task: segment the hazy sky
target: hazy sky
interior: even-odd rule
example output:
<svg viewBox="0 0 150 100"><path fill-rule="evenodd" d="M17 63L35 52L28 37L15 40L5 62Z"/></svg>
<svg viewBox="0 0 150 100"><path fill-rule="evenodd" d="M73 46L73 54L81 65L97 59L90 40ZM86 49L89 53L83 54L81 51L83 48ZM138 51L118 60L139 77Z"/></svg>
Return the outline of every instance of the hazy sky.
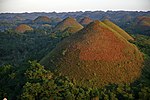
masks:
<svg viewBox="0 0 150 100"><path fill-rule="evenodd" d="M106 11L107 10L128 10L133 11L138 10L150 11L150 0L0 0L0 12L54 12L52 11L60 12L77 11L89 11L102 10Z"/></svg>

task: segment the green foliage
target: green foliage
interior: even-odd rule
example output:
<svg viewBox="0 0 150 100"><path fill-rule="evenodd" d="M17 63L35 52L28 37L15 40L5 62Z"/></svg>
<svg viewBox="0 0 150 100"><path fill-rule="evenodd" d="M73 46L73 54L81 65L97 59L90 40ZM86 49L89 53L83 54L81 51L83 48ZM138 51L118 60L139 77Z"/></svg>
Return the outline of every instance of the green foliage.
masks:
<svg viewBox="0 0 150 100"><path fill-rule="evenodd" d="M25 76L26 74L27 79L32 80L41 81L42 80L51 79L52 75L53 74L49 71L46 71L43 66L41 66L38 62L37 64L34 60L34 62L28 62L31 64L30 68L26 71Z"/></svg>
<svg viewBox="0 0 150 100"><path fill-rule="evenodd" d="M137 45L140 50L144 53L145 60L143 69L142 70L142 75L140 79L144 84L146 84L150 85L150 36L140 35L136 35L134 36L135 40L136 41L129 41Z"/></svg>
<svg viewBox="0 0 150 100"><path fill-rule="evenodd" d="M92 88L80 86L76 85L76 81L74 79L73 81L66 77L51 72L35 61L29 61L29 65L26 61L34 59L38 61L46 54L55 47L58 42L62 40L62 36L58 34L53 35L47 34L51 32L40 30L35 30L32 32L26 32L23 34L18 34L12 30L8 30L0 33L0 39L0 77L0 100L2 100L5 96L9 100L50 100L88 100L134 100L148 100L150 96L150 67L150 37L146 36L135 36L135 41L132 41L132 43L136 44L140 49L146 55L145 60L145 65L142 71L142 77L137 81L131 84L125 84L121 85L111 84L107 86L99 88ZM66 54L66 49L61 53Z"/></svg>
<svg viewBox="0 0 150 100"><path fill-rule="evenodd" d="M56 85L55 85L53 80L51 79L52 77L52 73L50 71L46 71L43 66L42 66L38 63L34 61L33 62L29 62L30 64L30 66L25 73L26 78L27 76L27 81L23 87L23 92L21 98L24 100L28 99L31 100L35 100L39 99L37 100L41 99L39 100L43 99L43 97L48 99L49 98L54 94L53 91L56 87Z"/></svg>
<svg viewBox="0 0 150 100"><path fill-rule="evenodd" d="M0 76L5 77L6 73L7 75L10 74L12 72L12 68L14 68L10 65L4 65L6 66L1 66L0 69Z"/></svg>
<svg viewBox="0 0 150 100"><path fill-rule="evenodd" d="M4 99L3 98L5 95L7 97L8 96L7 91L11 91L12 94L12 90L7 87L8 83L6 82L10 82L11 78L11 77L8 76L12 73L12 66L10 65L6 65L4 66L0 66L0 99Z"/></svg>
<svg viewBox="0 0 150 100"><path fill-rule="evenodd" d="M45 70L44 67L34 61L35 62L30 62L30 66L25 73L27 78L27 81L23 87L23 92L21 96L22 100L43 100L48 99L50 98L55 100L59 99L72 100L79 100L83 99L90 100L88 99L95 100L118 100L122 99L129 100L138 99L142 99L146 100L149 97L150 87L146 86L143 85L145 84L134 83L136 84L115 85L111 84L105 87L101 88L90 88L86 87L78 86L71 82L67 77L54 75L49 71ZM50 76L48 75L52 75L51 78L46 77L46 76ZM41 81L37 81L37 79L39 80Z"/></svg>
<svg viewBox="0 0 150 100"><path fill-rule="evenodd" d="M53 34L47 34L51 32L50 31L38 30L35 29L34 31L22 33L23 34L19 34L12 30L8 30L3 32L0 32L0 65L10 64L18 67L19 66L25 63L29 60L39 60L43 58L43 56L44 56L55 47L56 44L60 41L62 37L56 38L54 38L58 36L56 36L51 38L51 35Z"/></svg>
<svg viewBox="0 0 150 100"><path fill-rule="evenodd" d="M99 96L99 92L97 88L94 88L91 92L91 96L94 97Z"/></svg>
<svg viewBox="0 0 150 100"><path fill-rule="evenodd" d="M30 62L30 66L25 73L27 80L27 81L23 87L23 92L21 96L21 99L24 100L28 99L31 100L43 100L51 98L56 99L61 98L67 100L72 100L89 98L90 91L86 89L80 87L76 87L67 77L59 76L53 76L53 74L49 71L45 70L44 67L34 61L32 62Z"/></svg>
<svg viewBox="0 0 150 100"><path fill-rule="evenodd" d="M55 70L55 69L60 73L67 76L71 79L75 78L77 82L78 85L89 86L89 87L96 86L103 86L110 83L114 83L118 84L123 83L128 83L132 82L138 78L140 76L143 59L142 53L139 51L135 45L133 45L123 38L123 37L103 23L97 20L88 25L87 27L62 41L40 61L40 63L51 70ZM101 30L102 27L104 31Z"/></svg>
<svg viewBox="0 0 150 100"><path fill-rule="evenodd" d="M142 100L143 99L144 100L148 100L150 96L150 88L146 87L143 87L139 93L137 94L139 94L139 98Z"/></svg>
<svg viewBox="0 0 150 100"><path fill-rule="evenodd" d="M53 100L63 99L68 100L79 100L83 99L90 100L88 99L95 100L99 100L97 99L104 100L116 100L125 99L129 100L138 99L147 99L149 96L150 91L150 87L146 86L143 85L145 84L139 84L138 82L133 84L117 85L115 85L111 84L105 87L101 88L90 88L86 87L78 86L71 81L70 81L68 77L66 77L59 75L54 74L47 70L45 68L35 61L29 61L29 65L24 73L26 78L26 81L23 86L23 91L21 88L22 93L20 94L14 95L17 96L15 97L6 94L9 92L8 94L11 94L15 91L12 92L9 90L8 89L5 93L1 88L0 94L2 99L3 98L5 94L9 98L13 98L17 99L16 97L19 99L26 100L46 100L51 98ZM8 65L9 66L1 67L1 76L3 75L10 74L5 78L18 77L13 74L15 72L12 70L12 66ZM8 88L8 83L6 86L3 84L0 85L7 87L5 88Z"/></svg>

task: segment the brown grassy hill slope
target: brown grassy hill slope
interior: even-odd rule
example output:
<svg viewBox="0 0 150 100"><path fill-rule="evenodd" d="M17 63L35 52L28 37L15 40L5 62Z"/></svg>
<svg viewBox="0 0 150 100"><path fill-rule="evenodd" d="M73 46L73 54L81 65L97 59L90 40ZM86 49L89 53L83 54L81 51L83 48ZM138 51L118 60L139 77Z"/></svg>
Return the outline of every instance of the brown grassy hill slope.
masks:
<svg viewBox="0 0 150 100"><path fill-rule="evenodd" d="M102 22L117 32L125 38L125 39L130 40L134 40L130 35L118 26L111 22L112 21L107 20L103 20Z"/></svg>
<svg viewBox="0 0 150 100"><path fill-rule="evenodd" d="M41 16L37 17L34 21L33 19L33 22L38 23L50 23L51 21L51 19L49 17L45 16Z"/></svg>
<svg viewBox="0 0 150 100"><path fill-rule="evenodd" d="M17 32L21 32L22 33L26 31L30 31L34 29L29 26L25 24L20 24L22 25L17 26L15 30Z"/></svg>
<svg viewBox="0 0 150 100"><path fill-rule="evenodd" d="M85 27L85 28L69 37L65 39L60 43L57 45L55 49L54 49L40 61L41 64L52 70L56 70L56 72L60 73L65 76L67 76L71 79L76 81L77 84L84 86L102 86L110 83L114 83L118 84L123 83L128 83L132 82L140 76L141 72L142 65L143 59L142 55L135 45L134 45L130 43L118 33L112 30L106 25L99 21L94 21Z"/></svg>
<svg viewBox="0 0 150 100"><path fill-rule="evenodd" d="M56 27L54 29L55 33L57 31L61 31L61 32L68 28L69 27L75 28L73 29L75 30L74 33L82 29L84 27L76 21L77 20L71 17L68 17L56 25Z"/></svg>
<svg viewBox="0 0 150 100"><path fill-rule="evenodd" d="M60 33L65 36L69 36L73 34L74 33L75 33L81 29L78 29L73 27L69 27L67 28L63 31Z"/></svg>
<svg viewBox="0 0 150 100"><path fill-rule="evenodd" d="M149 35L150 35L150 17L146 16L139 16L141 17L137 17L136 20L135 26L137 33L139 33L144 34L142 33Z"/></svg>
<svg viewBox="0 0 150 100"><path fill-rule="evenodd" d="M80 24L84 26L85 26L92 22L93 20L92 19L88 17L83 17L85 18L81 19Z"/></svg>
<svg viewBox="0 0 150 100"><path fill-rule="evenodd" d="M141 16L137 18L137 24L141 25L142 26L149 26L150 28L150 17L146 16Z"/></svg>

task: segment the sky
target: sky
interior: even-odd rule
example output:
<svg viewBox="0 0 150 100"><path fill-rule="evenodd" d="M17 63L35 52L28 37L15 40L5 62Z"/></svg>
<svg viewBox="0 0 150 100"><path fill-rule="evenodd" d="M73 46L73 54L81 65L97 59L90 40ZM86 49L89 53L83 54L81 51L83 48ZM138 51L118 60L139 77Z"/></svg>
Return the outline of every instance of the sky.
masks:
<svg viewBox="0 0 150 100"><path fill-rule="evenodd" d="M0 13L11 12L31 12L66 12L84 11L94 11L101 10L105 11L110 10L116 11L118 10L135 11L150 11L150 0L0 0Z"/></svg>

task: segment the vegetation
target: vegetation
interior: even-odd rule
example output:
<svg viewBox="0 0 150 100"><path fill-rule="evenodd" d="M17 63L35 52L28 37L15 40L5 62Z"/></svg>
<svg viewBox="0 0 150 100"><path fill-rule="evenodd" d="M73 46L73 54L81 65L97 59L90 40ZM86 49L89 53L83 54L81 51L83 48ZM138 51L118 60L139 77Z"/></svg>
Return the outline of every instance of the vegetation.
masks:
<svg viewBox="0 0 150 100"><path fill-rule="evenodd" d="M140 81L137 81L131 84L118 85L114 84L110 84L102 88L90 87L92 88L87 87L77 86L75 81L70 80L66 77L59 75L53 73L46 69L38 63L35 61L29 62L29 65L26 66L26 70L22 71L23 72L13 71L10 66L5 66L1 67L1 71L0 76L3 77L0 81L1 81L1 85L0 98L1 100L4 96L5 97L12 100L49 100L47 99L55 100L59 100L57 99L64 100L77 100L81 99L92 100L95 98L102 100L114 100L125 99L129 99L134 100L132 99L138 100L136 99L148 100L150 95L150 88L147 84ZM24 72L21 77L23 79L18 80L18 76Z"/></svg>
<svg viewBox="0 0 150 100"><path fill-rule="evenodd" d="M134 45L130 43L123 37L115 31L114 31L101 22L100 21L96 21L88 25L83 29L77 33L74 34L60 42L50 53L43 58L40 62L43 65L47 68L53 71L57 70L57 72L63 74L61 75L67 76L71 79L75 79L77 81L78 85L84 85L89 87L96 86L100 87L110 83L114 83L118 84L125 83L130 83L140 77L142 67L143 59L142 55L135 45Z"/></svg>
<svg viewBox="0 0 150 100"><path fill-rule="evenodd" d="M14 66L20 66L21 63L21 66L23 62L27 62L29 60L35 60L39 61L43 57L51 50L55 47L55 46L62 38L62 37L56 34L50 34L51 32L51 30L40 30L35 29L34 31L29 31L22 33L21 34L13 30L8 30L0 33L0 65L10 64Z"/></svg>
<svg viewBox="0 0 150 100"><path fill-rule="evenodd" d="M92 31L96 33L96 32L100 30L93 30L89 29L80 31L83 37L80 37L79 33L75 34L72 36L65 39L64 38L71 35L69 32L63 31L67 34L51 33L53 32L52 28L48 28L40 27L41 23L39 24L27 23L35 29L31 31L26 31L22 33L16 32L13 28L22 23L19 19L14 21L9 22L9 19L13 19L9 14L5 14L8 20L4 20L0 27L1 32L0 33L0 94L0 100L3 100L4 96L9 100L70 100L99 100L97 99L104 100L149 100L150 94L150 37L142 35L133 35L134 41L130 40L129 42L120 37L117 33L114 33L119 39L124 41L126 45L130 44L134 44L143 52L144 56L144 66L141 71L141 76L130 83L114 84L106 84L101 81L97 84L105 84L101 87L96 86L95 84L88 87L88 86L79 83L75 78L71 79L63 75L63 73L59 73L58 74L59 70L48 70L55 67L58 67L53 65L55 60L51 60L51 66L43 66L38 63L39 61L53 49L57 52L57 57L68 57L74 58L73 61L76 61L76 67L70 69L64 64L60 65L70 71L77 70L74 74L83 76L85 74L78 71L84 72L82 68L84 62L78 61L78 56L73 56L80 52L79 50L76 50L76 45L74 46L71 45L69 49L67 48L66 44L70 43L74 43L75 39L79 43L82 50L87 50L86 46L93 44L93 35L98 36L90 33L88 37L84 32L88 32ZM92 83L97 79L95 78L99 73L103 74L103 71L98 72L92 70L97 70L97 66L89 71L93 71L90 75L92 76L92 79L87 79L85 83ZM84 68L90 69L87 67L97 64L102 63L102 65L105 65L102 70L106 70L109 65L106 63L99 62L95 60L92 64L91 62L85 64ZM64 48L60 49L54 49L59 41L62 41L61 46ZM113 43L114 35L109 38L106 38L111 32L107 30L108 34L101 39L105 38L111 40ZM118 70L125 66L117 63L116 66ZM75 64L71 60L65 59L65 61L71 65ZM25 12L22 16L32 18L34 16L25 16L29 14ZM100 24L105 28L102 30L106 31L106 24ZM81 41L89 38L89 40L85 42ZM112 56L108 59L113 59L113 56L107 52L107 53ZM2 13L0 19L4 19ZM95 38L95 41L98 41L100 39ZM136 48L137 52L136 55L140 54ZM97 49L97 44L93 46ZM85 59L85 55L80 57ZM112 66L109 70L114 70ZM125 74L130 74L126 70ZM133 69L131 74L134 74L134 70ZM26 21L22 17L21 20ZM100 43L105 45L108 43ZM54 56L46 56L52 58ZM80 76L79 79L84 80ZM93 59L98 59L98 58L93 57ZM95 29L97 26L92 27ZM57 59L61 61L63 59ZM68 30L73 30L69 28ZM90 57L87 59L92 59ZM129 61L125 63L130 63ZM39 15L38 13L35 15ZM68 52L73 51L70 53ZM69 74L72 75L72 73Z"/></svg>
<svg viewBox="0 0 150 100"><path fill-rule="evenodd" d="M49 17L45 16L41 16L37 17L34 21L33 19L33 23L42 24L50 24L51 23L51 19Z"/></svg>
<svg viewBox="0 0 150 100"><path fill-rule="evenodd" d="M84 26L88 25L90 23L94 21L92 19L88 17L83 17L85 18L81 19L80 24Z"/></svg>
<svg viewBox="0 0 150 100"><path fill-rule="evenodd" d="M131 20L127 22L125 20L126 25L122 26L125 27L124 29L129 32L131 33L138 34L142 34L150 36L149 32L150 34L150 16L139 16L134 19L131 19Z"/></svg>
<svg viewBox="0 0 150 100"><path fill-rule="evenodd" d="M17 27L16 27L15 31L18 32L22 33L26 31L32 31L34 29L29 26L25 24L22 24L20 25Z"/></svg>
<svg viewBox="0 0 150 100"><path fill-rule="evenodd" d="M121 28L110 21L109 20L105 20L102 22L117 32L126 39L129 40L133 40L133 38L127 33L122 29Z"/></svg>
<svg viewBox="0 0 150 100"><path fill-rule="evenodd" d="M137 30L134 30L138 33L143 33L147 35L149 35L150 31L150 17L148 16L139 16L141 17L137 17L134 22L133 24L134 25L132 26L137 28Z"/></svg>
<svg viewBox="0 0 150 100"><path fill-rule="evenodd" d="M84 27L76 21L77 20L71 17L68 17L62 21L55 26L54 31L59 33L60 32L64 31L68 28L71 27L73 31L70 31L74 33L82 29Z"/></svg>

